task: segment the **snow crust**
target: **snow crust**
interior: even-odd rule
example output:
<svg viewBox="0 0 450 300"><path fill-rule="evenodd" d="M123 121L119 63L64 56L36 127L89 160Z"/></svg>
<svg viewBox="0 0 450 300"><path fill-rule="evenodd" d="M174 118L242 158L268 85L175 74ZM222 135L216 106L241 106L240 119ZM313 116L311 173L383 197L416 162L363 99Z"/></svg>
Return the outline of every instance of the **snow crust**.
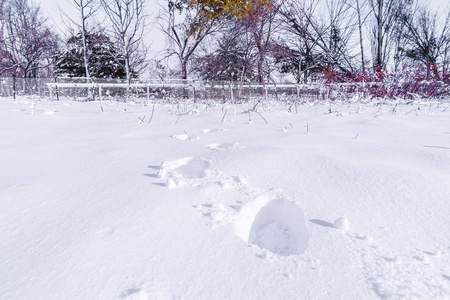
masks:
<svg viewBox="0 0 450 300"><path fill-rule="evenodd" d="M450 111L448 102L414 104L396 106L395 114L390 104L334 103L299 106L288 112L291 102L284 105L278 102L258 104L258 113L246 111L257 104L183 104L183 112L178 104L156 104L151 122L147 120L153 106L138 103L49 101L21 98L0 101L0 283L0 299L128 299L450 299Z"/></svg>

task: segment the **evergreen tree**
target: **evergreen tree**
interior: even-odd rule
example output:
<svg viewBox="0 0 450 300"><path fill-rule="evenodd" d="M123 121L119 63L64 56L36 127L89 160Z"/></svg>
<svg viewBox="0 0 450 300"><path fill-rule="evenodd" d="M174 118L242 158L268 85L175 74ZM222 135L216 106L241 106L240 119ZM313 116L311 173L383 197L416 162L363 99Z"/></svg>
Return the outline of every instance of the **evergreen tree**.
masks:
<svg viewBox="0 0 450 300"><path fill-rule="evenodd" d="M117 49L107 36L102 33L97 32L91 33L86 31L85 35L88 55L89 69L90 76L96 78L126 78L126 73L122 66L124 58L120 56ZM67 39L66 49L62 51L57 55L58 59L56 64L57 68L57 73L67 75L71 77L84 77L86 73L85 70L83 48L83 38L81 32Z"/></svg>

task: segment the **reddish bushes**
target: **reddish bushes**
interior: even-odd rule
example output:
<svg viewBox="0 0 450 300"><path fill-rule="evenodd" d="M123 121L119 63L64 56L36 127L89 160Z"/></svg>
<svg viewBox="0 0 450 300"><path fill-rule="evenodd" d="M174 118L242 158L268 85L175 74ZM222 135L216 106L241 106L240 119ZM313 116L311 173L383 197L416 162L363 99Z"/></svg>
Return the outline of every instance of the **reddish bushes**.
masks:
<svg viewBox="0 0 450 300"><path fill-rule="evenodd" d="M394 73L390 73L381 68L376 68L370 72L348 73L344 73L331 70L331 68L324 68L324 73L326 80L326 84L332 85L337 83L342 93L344 88L347 93L359 92L368 97L375 98L387 98L392 99L397 98L410 99L418 97L425 98L441 98L450 96L450 74L447 68L442 67L441 73L435 64L428 64L427 66L419 65L414 67L406 66Z"/></svg>

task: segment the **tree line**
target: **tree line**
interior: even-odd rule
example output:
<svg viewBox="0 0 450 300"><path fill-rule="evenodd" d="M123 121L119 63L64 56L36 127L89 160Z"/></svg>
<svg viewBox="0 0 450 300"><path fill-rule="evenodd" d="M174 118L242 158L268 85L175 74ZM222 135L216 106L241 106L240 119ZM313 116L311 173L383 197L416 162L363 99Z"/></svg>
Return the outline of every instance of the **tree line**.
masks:
<svg viewBox="0 0 450 300"><path fill-rule="evenodd" d="M336 82L381 80L389 74L410 72L411 68L418 70L414 76L429 80L450 81L449 63L450 57L450 5L437 13L418 0L168 0L161 1L156 17L148 14L148 6L157 4L139 0L67 0L78 14L62 16L68 23L66 37L62 38L50 27L38 5L31 0L0 0L0 76L31 77L48 77L58 75L92 78L121 78L129 80L148 74L162 78L197 78L214 81L275 82L283 78L300 83L305 83L319 79ZM146 29L157 26L165 38L165 48L156 57L148 58L149 45L145 43Z"/></svg>

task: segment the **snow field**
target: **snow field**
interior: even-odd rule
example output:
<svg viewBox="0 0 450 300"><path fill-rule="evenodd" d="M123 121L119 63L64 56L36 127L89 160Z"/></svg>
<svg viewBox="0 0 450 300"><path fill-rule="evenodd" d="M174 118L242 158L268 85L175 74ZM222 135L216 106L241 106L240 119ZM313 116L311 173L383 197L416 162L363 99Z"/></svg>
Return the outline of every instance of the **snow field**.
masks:
<svg viewBox="0 0 450 300"><path fill-rule="evenodd" d="M447 299L450 295L450 223L449 219L450 177L450 111L409 115L412 106L397 107L398 115L390 114L390 106L380 108L369 104L338 105L330 106L299 107L298 113L288 113L286 107L271 103L271 111L261 111L268 124L257 114L252 113L251 118L238 107L194 108L200 112L178 116L176 106L157 105L151 124L140 120L151 112L150 106L109 102L91 103L31 101L0 101L1 163L0 194L0 299L365 299ZM222 123L224 109L229 112Z"/></svg>

